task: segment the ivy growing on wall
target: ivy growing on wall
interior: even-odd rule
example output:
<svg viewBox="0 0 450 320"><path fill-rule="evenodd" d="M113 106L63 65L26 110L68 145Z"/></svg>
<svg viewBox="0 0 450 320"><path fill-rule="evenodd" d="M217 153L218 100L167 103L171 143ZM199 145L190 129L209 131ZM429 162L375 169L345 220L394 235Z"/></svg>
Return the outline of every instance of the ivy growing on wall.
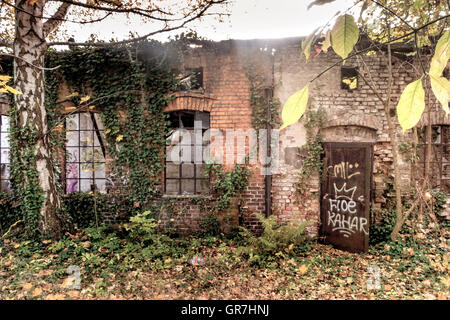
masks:
<svg viewBox="0 0 450 320"><path fill-rule="evenodd" d="M322 156L324 152L323 145L322 129L326 123L326 111L321 108L315 110L311 108L304 113L304 126L306 130L306 134L307 140L305 145L300 149L301 153L305 154L302 164L302 167L296 185L296 189L299 194L304 195L308 189L311 177L315 174L321 175L323 165L322 160Z"/></svg>
<svg viewBox="0 0 450 320"><path fill-rule="evenodd" d="M280 100L272 96L269 100L265 93L266 88L273 92L275 88L275 85L266 83L265 75L254 62L249 61L245 64L246 74L250 84L250 104L252 108L252 127L258 132L259 129L266 129L268 124L272 127L276 126L280 124L279 115ZM268 102L270 105L270 119L268 116L267 112Z"/></svg>
<svg viewBox="0 0 450 320"><path fill-rule="evenodd" d="M167 65L162 61L150 60L144 61L138 57L139 49L126 47L111 49L81 49L77 48L61 53L50 53L52 65L62 65L58 71L64 81L72 92L77 92L79 97L89 96L93 104L89 107L101 111L101 117L105 130L107 155L112 158L111 170L115 175L114 182L122 194L126 193L139 209L145 207L159 192L160 178L163 165L162 158L166 136L166 117L163 112L163 108L172 98L167 94L176 87L177 81ZM73 98L76 105L78 97ZM152 47L151 43L145 45Z"/></svg>

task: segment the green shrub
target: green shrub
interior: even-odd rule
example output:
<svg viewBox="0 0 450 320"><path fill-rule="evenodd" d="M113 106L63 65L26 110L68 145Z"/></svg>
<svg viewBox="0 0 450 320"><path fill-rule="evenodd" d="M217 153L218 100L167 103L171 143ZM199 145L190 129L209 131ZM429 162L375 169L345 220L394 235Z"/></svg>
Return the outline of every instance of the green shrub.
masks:
<svg viewBox="0 0 450 320"><path fill-rule="evenodd" d="M130 222L125 225L126 230L129 231L129 237L134 241L145 243L151 241L152 243L154 239L157 232L157 223L155 219L151 215L151 211L148 210L138 214L130 218Z"/></svg>
<svg viewBox="0 0 450 320"><path fill-rule="evenodd" d="M96 225L96 221L100 224L104 221L104 216L107 212L108 208L105 195L97 193L95 199L93 193L77 192L66 195L63 199L63 209L70 218L75 227L82 229ZM97 215L95 212L95 203L97 208L96 207Z"/></svg>
<svg viewBox="0 0 450 320"><path fill-rule="evenodd" d="M444 205L446 204L447 198L449 194L446 192L442 191L439 189L434 189L430 191L433 197L433 210L434 214L439 215L441 214L444 209Z"/></svg>
<svg viewBox="0 0 450 320"><path fill-rule="evenodd" d="M14 206L14 201L11 194L4 192L0 192L0 236L9 230L7 229L14 223L21 219L21 214L18 206Z"/></svg>
<svg viewBox="0 0 450 320"><path fill-rule="evenodd" d="M254 235L252 232L245 228L242 228L241 234L246 241L246 246L240 248L240 252L247 256L250 264L262 265L267 262L272 262L279 258L284 257L288 254L292 253L296 250L306 248L309 241L306 231L306 227L314 223L310 221L306 221L297 226L290 224L280 224L276 221L277 217L273 215L267 218L260 214L255 214L261 223L263 228L263 233L259 236Z"/></svg>
<svg viewBox="0 0 450 320"><path fill-rule="evenodd" d="M199 222L199 231L197 232L197 236L201 237L205 237L216 236L220 234L220 224L218 220L216 215L212 212L207 212L202 215L202 216Z"/></svg>
<svg viewBox="0 0 450 320"><path fill-rule="evenodd" d="M369 234L369 241L370 245L374 245L381 242L390 241L390 235L394 227L396 220L396 213L395 209L384 209L380 211L381 219L378 223L370 223Z"/></svg>

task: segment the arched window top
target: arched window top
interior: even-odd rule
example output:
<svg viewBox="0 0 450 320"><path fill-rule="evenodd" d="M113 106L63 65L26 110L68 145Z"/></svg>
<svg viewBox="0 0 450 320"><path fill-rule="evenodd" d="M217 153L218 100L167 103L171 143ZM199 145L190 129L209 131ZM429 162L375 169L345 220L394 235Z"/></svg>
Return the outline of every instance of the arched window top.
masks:
<svg viewBox="0 0 450 320"><path fill-rule="evenodd" d="M211 112L215 100L216 100L215 96L208 94L203 93L183 92L174 93L174 99L164 108L164 112L172 112L177 111L188 110L206 112Z"/></svg>

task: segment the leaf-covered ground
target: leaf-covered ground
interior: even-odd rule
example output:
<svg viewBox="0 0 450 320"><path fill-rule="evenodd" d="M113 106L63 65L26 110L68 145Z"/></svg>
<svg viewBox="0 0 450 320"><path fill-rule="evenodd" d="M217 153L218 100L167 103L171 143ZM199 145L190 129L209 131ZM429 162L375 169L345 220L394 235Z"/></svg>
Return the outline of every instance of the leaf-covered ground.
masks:
<svg viewBox="0 0 450 320"><path fill-rule="evenodd" d="M449 299L449 264L450 256L448 243L449 231L442 235L433 237L424 235L417 239L404 239L395 243L384 243L374 247L366 254L347 253L321 244L310 244L307 250L297 250L291 246L264 265L249 265L249 260L239 253L239 242L216 237L166 240L144 247L140 244L133 244L112 234L105 236L95 230L89 230L64 239L58 242L44 241L39 243L6 241L0 246L0 299L315 299ZM189 261L195 255L203 258L202 265L192 265ZM80 283L77 289L77 270L80 270Z"/></svg>

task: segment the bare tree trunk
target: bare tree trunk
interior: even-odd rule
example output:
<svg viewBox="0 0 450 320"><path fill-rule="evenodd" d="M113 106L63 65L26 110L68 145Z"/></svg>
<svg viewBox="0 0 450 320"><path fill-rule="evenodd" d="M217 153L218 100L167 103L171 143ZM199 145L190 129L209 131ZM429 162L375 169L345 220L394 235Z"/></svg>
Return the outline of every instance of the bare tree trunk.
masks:
<svg viewBox="0 0 450 320"><path fill-rule="evenodd" d="M45 92L44 71L24 62L25 60L36 66L44 66L44 59L47 48L45 41L42 18L45 1L41 0L36 2L21 0L17 0L15 5L23 10L15 10L16 32L13 46L15 55L20 57L24 60L14 59L14 73L16 86L23 94L15 96L15 104L16 112L12 114L11 124L13 129L18 130L15 139L16 147L12 148L13 157L19 168L15 174L13 169L13 179L23 204L24 221L26 225L37 228L44 233L48 232L57 237L61 234L61 220L56 216L61 207L61 203L56 186L55 174L52 162L52 154L48 135L44 134L48 131L47 120L47 113L45 107Z"/></svg>
<svg viewBox="0 0 450 320"><path fill-rule="evenodd" d="M388 124L388 128L392 149L393 156L394 174L394 185L396 197L396 223L391 234L391 239L396 240L398 236L400 230L403 223L402 218L403 218L402 195L401 191L400 178L398 147L396 132L390 113L391 96L393 75L392 74L392 60L391 47L388 43L388 72L389 76L388 85L388 93L385 105L385 112ZM389 33L389 39L390 37L390 31Z"/></svg>

